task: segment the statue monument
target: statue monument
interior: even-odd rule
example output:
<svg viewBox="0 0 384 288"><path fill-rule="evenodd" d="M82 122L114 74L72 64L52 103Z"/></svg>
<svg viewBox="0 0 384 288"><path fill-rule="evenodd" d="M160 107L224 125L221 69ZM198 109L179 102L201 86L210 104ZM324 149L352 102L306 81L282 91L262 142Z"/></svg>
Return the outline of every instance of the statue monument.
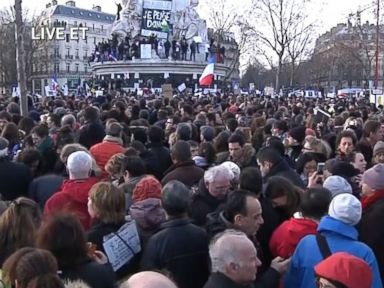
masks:
<svg viewBox="0 0 384 288"><path fill-rule="evenodd" d="M161 34L156 31L152 32L162 39L166 34L169 40L173 39L180 40L184 38L190 43L193 39L197 39L202 43L206 43L208 42L206 21L201 18L195 8L199 5L199 0L188 0L184 2L184 5L180 5L182 1L178 0L171 1L155 1L158 2L164 2L172 8L166 11L153 9L157 12L148 15L155 15L158 17L164 17L155 19L159 21L161 28L162 26L161 32L166 32ZM148 36L148 30L146 35L142 35L143 29L143 24L146 16L144 16L144 8L149 8L143 4L145 4L147 0L122 0L122 4L118 4L118 14L114 23L113 24L111 33L113 37L117 38L120 44L127 36L131 39L133 39L138 36ZM149 5L153 5L153 1L148 0ZM166 12L170 13L172 17L168 17ZM175 1L179 1L177 6Z"/></svg>

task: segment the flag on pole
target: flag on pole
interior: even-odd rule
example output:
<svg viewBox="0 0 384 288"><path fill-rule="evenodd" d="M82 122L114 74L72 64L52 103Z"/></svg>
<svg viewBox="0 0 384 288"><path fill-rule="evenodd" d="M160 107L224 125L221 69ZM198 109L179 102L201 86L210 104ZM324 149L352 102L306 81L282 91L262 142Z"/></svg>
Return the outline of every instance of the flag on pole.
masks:
<svg viewBox="0 0 384 288"><path fill-rule="evenodd" d="M208 65L205 68L199 80L200 87L201 86L209 86L213 85L214 81L214 67L216 60L214 56L212 56L209 61Z"/></svg>
<svg viewBox="0 0 384 288"><path fill-rule="evenodd" d="M57 91L58 85L57 79L56 75L53 75L52 79L51 77L51 90L55 92Z"/></svg>

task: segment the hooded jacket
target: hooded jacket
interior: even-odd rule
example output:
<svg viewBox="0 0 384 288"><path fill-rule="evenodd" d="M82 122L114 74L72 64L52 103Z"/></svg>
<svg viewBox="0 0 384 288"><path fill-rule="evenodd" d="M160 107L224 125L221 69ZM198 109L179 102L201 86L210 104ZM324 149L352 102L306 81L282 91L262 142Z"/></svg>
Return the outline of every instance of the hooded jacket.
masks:
<svg viewBox="0 0 384 288"><path fill-rule="evenodd" d="M318 232L326 238L331 253L342 252L346 252L362 259L368 263L374 274L374 276L371 288L383 288L377 262L372 250L365 244L357 240L358 236L357 230L353 227L329 216L324 216L320 222L318 228ZM315 235L308 235L301 240L298 245L292 258L291 264L285 276L284 283L284 288L315 288L315 282L314 266L322 261L323 257L319 249Z"/></svg>
<svg viewBox="0 0 384 288"><path fill-rule="evenodd" d="M218 153L217 158L217 164L220 164L227 161L231 161L235 163L242 169L243 169L250 166L255 167L257 167L256 152L254 148L253 148L251 144L245 144L243 148L243 153L239 160L238 161L234 161L230 156L229 152L226 152Z"/></svg>
<svg viewBox="0 0 384 288"><path fill-rule="evenodd" d="M63 210L75 213L78 217L83 227L86 231L90 228L91 220L88 210L87 204L88 200L89 191L93 185L97 183L100 179L91 177L83 180L66 180L58 191L50 197L46 203L44 210L44 216L46 217L55 213Z"/></svg>
<svg viewBox="0 0 384 288"><path fill-rule="evenodd" d="M279 256L283 258L289 258L294 252L296 247L302 238L308 235L317 233L317 227L318 225L314 220L300 218L302 219L291 218L291 219L284 221L273 233L269 243L269 247L273 257Z"/></svg>
<svg viewBox="0 0 384 288"><path fill-rule="evenodd" d="M172 180L177 180L181 182L186 186L190 187L196 184L203 178L204 174L204 170L196 166L193 160L183 162L174 164L164 173L165 175L161 182L163 186Z"/></svg>

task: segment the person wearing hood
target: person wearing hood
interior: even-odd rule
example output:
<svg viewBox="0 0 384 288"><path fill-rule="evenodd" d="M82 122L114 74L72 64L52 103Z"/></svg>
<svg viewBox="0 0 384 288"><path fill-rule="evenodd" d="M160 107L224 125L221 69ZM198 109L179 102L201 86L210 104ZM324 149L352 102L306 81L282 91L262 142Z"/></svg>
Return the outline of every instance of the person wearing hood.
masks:
<svg viewBox="0 0 384 288"><path fill-rule="evenodd" d="M242 169L250 166L257 167L256 157L256 153L254 149L251 144L245 143L245 137L239 133L235 132L229 137L228 142L228 152L221 154L216 163L220 164L226 161L231 161L238 165Z"/></svg>
<svg viewBox="0 0 384 288"><path fill-rule="evenodd" d="M145 247L148 240L151 236L159 230L160 226L165 220L165 212L161 203L161 193L162 185L153 175L146 175L138 181L133 190L132 195L132 204L129 209L129 214L136 222L136 224L143 248Z"/></svg>
<svg viewBox="0 0 384 288"><path fill-rule="evenodd" d="M94 145L101 142L104 138L106 134L103 126L100 121L99 116L99 112L97 108L89 106L90 107L85 108L83 112L84 125L78 130L78 143L89 149Z"/></svg>
<svg viewBox="0 0 384 288"><path fill-rule="evenodd" d="M327 214L329 205L331 201L331 194L327 189L321 188L311 188L305 193L303 195L301 200L299 212L295 213L293 217L283 222L273 233L269 245L273 257L279 256L285 259L290 257L294 252L297 245L300 241L303 238L307 235L313 235L317 234L317 226L323 216Z"/></svg>
<svg viewBox="0 0 384 288"><path fill-rule="evenodd" d="M85 231L89 229L91 224L87 206L88 198L88 194L92 186L100 180L94 177L89 177L92 169L92 157L87 153L83 151L78 151L69 155L67 162L67 167L69 175L69 180L66 180L58 191L49 198L44 207L44 216L47 217L58 212L63 210L75 213L78 217Z"/></svg>
<svg viewBox="0 0 384 288"><path fill-rule="evenodd" d="M372 283L373 275L372 269L370 267L365 261L348 253L343 252L339 252L332 255L316 265L314 269L316 274L318 287L323 287L336 288L340 287L345 288L370 288Z"/></svg>
<svg viewBox="0 0 384 288"><path fill-rule="evenodd" d="M265 147L258 152L257 157L257 161L265 184L269 178L273 176L280 176L288 179L295 185L301 188L305 187L303 182L298 174L292 169L288 165L278 152L277 150L271 147Z"/></svg>
<svg viewBox="0 0 384 288"><path fill-rule="evenodd" d="M106 135L101 143L96 144L91 147L90 150L91 155L93 156L97 164L102 170L102 178L107 178L108 174L105 170L105 166L109 159L114 155L118 153L123 153L125 149L123 146L122 133L123 135L123 129L122 125L115 121L108 121L106 129Z"/></svg>
<svg viewBox="0 0 384 288"><path fill-rule="evenodd" d="M335 196L330 205L328 211L328 216L324 216L317 227L318 235L309 235L303 238L299 243L292 257L292 261L284 280L284 288L315 288L315 276L313 270L316 264L320 263L324 259L337 252L347 252L367 262L373 271L374 276L371 288L383 288L376 258L371 248L362 242L358 241L358 231L354 226L358 224L361 218L362 212L362 207L360 201L354 196L348 193L344 193Z"/></svg>
<svg viewBox="0 0 384 288"><path fill-rule="evenodd" d="M363 214L362 219L359 225L360 240L367 244L374 252L378 262L382 279L384 279L384 249L382 241L384 237L384 228L380 224L384 216L384 164L377 164L363 174L362 183L362 202Z"/></svg>
<svg viewBox="0 0 384 288"><path fill-rule="evenodd" d="M167 220L161 224L161 230L152 236L149 240L142 257L141 266L142 270L161 270L165 269L170 272L178 287L189 288L202 288L207 279L209 274L208 260L208 240L206 231L198 226L193 225L188 217L187 212L192 193L184 184L176 180L167 183L161 191L161 202L166 214Z"/></svg>

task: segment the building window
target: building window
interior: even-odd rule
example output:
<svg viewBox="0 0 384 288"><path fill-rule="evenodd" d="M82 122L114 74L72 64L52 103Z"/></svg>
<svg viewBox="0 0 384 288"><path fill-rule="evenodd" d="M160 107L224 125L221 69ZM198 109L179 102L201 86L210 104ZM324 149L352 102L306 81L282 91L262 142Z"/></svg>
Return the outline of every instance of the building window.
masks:
<svg viewBox="0 0 384 288"><path fill-rule="evenodd" d="M96 46L96 37L94 37L94 43Z"/></svg>
<svg viewBox="0 0 384 288"><path fill-rule="evenodd" d="M79 49L76 49L76 55L75 53L76 57L79 57Z"/></svg>
<svg viewBox="0 0 384 288"><path fill-rule="evenodd" d="M55 74L59 73L59 64L57 63L55 64L54 65L54 70Z"/></svg>
<svg viewBox="0 0 384 288"><path fill-rule="evenodd" d="M70 48L67 48L67 56L71 55L70 54Z"/></svg>
<svg viewBox="0 0 384 288"><path fill-rule="evenodd" d="M75 71L76 73L79 72L79 64L75 64Z"/></svg>
<svg viewBox="0 0 384 288"><path fill-rule="evenodd" d="M95 27L95 24L92 24L92 28L94 31Z"/></svg>
<svg viewBox="0 0 384 288"><path fill-rule="evenodd" d="M66 64L66 70L69 74L70 70L70 64Z"/></svg>
<svg viewBox="0 0 384 288"><path fill-rule="evenodd" d="M77 21L74 21L74 26L77 26Z"/></svg>
<svg viewBox="0 0 384 288"><path fill-rule="evenodd" d="M105 30L104 29L104 26L102 24L101 26L101 31Z"/></svg>
<svg viewBox="0 0 384 288"><path fill-rule="evenodd" d="M40 72L43 72L44 70L43 64L40 64Z"/></svg>
<svg viewBox="0 0 384 288"><path fill-rule="evenodd" d="M84 66L84 69L85 73L88 73L88 68L86 63Z"/></svg>
<svg viewBox="0 0 384 288"><path fill-rule="evenodd" d="M70 37L69 36L71 35L67 34L66 35L66 41L67 43L70 42Z"/></svg>
<svg viewBox="0 0 384 288"><path fill-rule="evenodd" d="M88 40L87 42L88 39L88 36L86 35L85 34L85 39L84 39L86 44L88 44Z"/></svg>

